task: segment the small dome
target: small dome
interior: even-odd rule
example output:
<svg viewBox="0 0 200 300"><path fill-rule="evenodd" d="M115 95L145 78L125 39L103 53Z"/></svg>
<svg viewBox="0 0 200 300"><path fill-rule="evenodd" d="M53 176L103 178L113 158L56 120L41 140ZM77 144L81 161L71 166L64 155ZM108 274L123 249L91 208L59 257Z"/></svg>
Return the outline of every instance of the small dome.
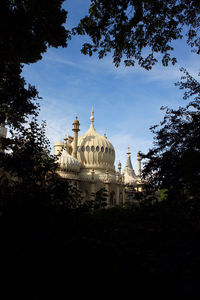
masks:
<svg viewBox="0 0 200 300"><path fill-rule="evenodd" d="M79 172L80 170L80 164L77 159L71 156L66 150L67 149L63 149L61 156L59 157L59 161L60 169L64 171Z"/></svg>
<svg viewBox="0 0 200 300"><path fill-rule="evenodd" d="M124 178L124 183L127 185L136 185L137 181L137 176L135 174L134 170L131 170L126 167L124 171L123 170Z"/></svg>
<svg viewBox="0 0 200 300"><path fill-rule="evenodd" d="M82 167L86 168L99 169L103 169L114 170L115 153L113 145L109 142L107 138L102 136L96 132L93 125L94 119L93 110L92 112L91 121L91 125L89 129L85 134L78 138L78 150L77 157L78 159L81 163Z"/></svg>
<svg viewBox="0 0 200 300"><path fill-rule="evenodd" d="M77 124L80 125L78 118L77 116L73 123L73 124Z"/></svg>

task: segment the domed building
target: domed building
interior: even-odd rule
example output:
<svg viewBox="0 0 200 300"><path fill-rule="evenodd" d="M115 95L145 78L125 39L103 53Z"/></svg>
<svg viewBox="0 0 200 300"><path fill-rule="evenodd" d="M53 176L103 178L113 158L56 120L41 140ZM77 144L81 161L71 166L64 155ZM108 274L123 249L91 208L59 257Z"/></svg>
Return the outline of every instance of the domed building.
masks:
<svg viewBox="0 0 200 300"><path fill-rule="evenodd" d="M94 127L94 112L92 108L90 122L91 120L90 128L86 133L79 137L78 136L79 128L80 124L77 117L73 123L73 127L74 137L69 136L61 143L54 143L54 155L61 154L58 158L59 165L59 169L58 173L61 177L71 181L77 186L82 193L83 200L93 200L96 194L100 189L104 188L107 190L108 196L107 203L111 206L124 204L126 201L126 188L131 186L137 191L138 176L135 173L132 166L130 155L130 149L128 150L126 166L122 174L121 171L121 164L119 161L117 172L115 169L115 150L113 146L106 136L102 136L98 133L96 131Z"/></svg>

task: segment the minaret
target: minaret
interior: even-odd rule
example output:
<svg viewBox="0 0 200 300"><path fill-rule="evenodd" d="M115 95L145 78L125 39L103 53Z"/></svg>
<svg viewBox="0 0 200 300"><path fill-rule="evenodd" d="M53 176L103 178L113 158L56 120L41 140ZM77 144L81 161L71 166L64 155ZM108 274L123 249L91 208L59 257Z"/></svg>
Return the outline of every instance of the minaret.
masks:
<svg viewBox="0 0 200 300"><path fill-rule="evenodd" d="M119 161L118 166L118 170L120 176L121 174L121 162Z"/></svg>
<svg viewBox="0 0 200 300"><path fill-rule="evenodd" d="M130 147L128 147L127 158L126 165L128 168L129 169L133 170L133 169L130 156L131 152L130 154Z"/></svg>
<svg viewBox="0 0 200 300"><path fill-rule="evenodd" d="M141 162L142 158L140 150L137 154L138 166L138 177L141 178Z"/></svg>
<svg viewBox="0 0 200 300"><path fill-rule="evenodd" d="M80 125L79 120L78 122L78 118L77 116L73 123L72 126L73 124L73 129L72 129L74 132L73 148L72 156L75 158L77 158L77 152L78 136L78 131L80 131L79 127Z"/></svg>

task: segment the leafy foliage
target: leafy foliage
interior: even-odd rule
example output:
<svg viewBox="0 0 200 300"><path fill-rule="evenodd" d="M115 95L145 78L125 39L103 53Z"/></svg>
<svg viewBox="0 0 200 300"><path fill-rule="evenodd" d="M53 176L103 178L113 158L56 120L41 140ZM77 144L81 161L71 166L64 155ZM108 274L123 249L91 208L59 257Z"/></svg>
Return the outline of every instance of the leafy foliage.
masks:
<svg viewBox="0 0 200 300"><path fill-rule="evenodd" d="M195 197L199 197L200 193L199 181L200 179L200 83L189 75L187 71L183 69L185 76L182 77L182 81L176 84L182 89L187 89L184 95L185 100L192 95L196 98L184 107L180 107L176 110L167 108L160 108L167 111L163 121L160 123L161 127L157 125L151 128L152 132L155 134L154 141L154 148L150 150L146 156L148 160L144 172L146 175L151 173L151 181L154 185L162 188L166 188L170 191L182 198Z"/></svg>
<svg viewBox="0 0 200 300"><path fill-rule="evenodd" d="M0 67L0 124L5 123L10 126L14 128L20 128L20 125L26 121L28 116L33 114L36 115L38 114L38 104L37 102L40 98L37 91L35 87L30 85L29 84L27 88L24 78L21 77L22 67L20 64L1 64Z"/></svg>
<svg viewBox="0 0 200 300"><path fill-rule="evenodd" d="M140 66L149 70L158 60L156 54L158 53L162 54L162 64L166 67L170 61L174 65L177 59L171 56L172 47L171 42L178 39L182 39L183 35L183 28L186 29L187 42L197 54L200 54L199 34L198 29L200 25L200 5L199 1L183 0L169 0L165 1L155 0L91 0L89 14L82 19L77 27L73 29L73 33L82 35L87 34L91 38L92 42L83 44L82 53L87 54L91 56L94 52L98 52L99 59L105 57L109 52L113 52L113 62L117 68L123 58L126 66L134 66L136 61Z"/></svg>
<svg viewBox="0 0 200 300"><path fill-rule="evenodd" d="M0 25L2 29L0 32L0 123L5 123L14 128L19 128L20 124L24 123L29 115L37 115L38 104L36 102L40 99L37 91L35 87L30 85L27 86L25 81L21 75L23 64L33 63L42 58L42 54L46 52L47 48L51 46L56 47L67 47L67 40L69 37L69 33L63 25L66 20L67 12L62 9L63 0L39 1L41 0L23 0L19 1L7 0L2 0L0 12Z"/></svg>
<svg viewBox="0 0 200 300"><path fill-rule="evenodd" d="M42 58L42 54L45 53L48 47L66 47L69 33L63 25L66 20L67 13L62 7L63 0L52 0L48 1L32 0L23 0L19 1L7 0L1 0L0 23L2 29L0 32L0 124L8 126L11 130L12 136L6 139L2 138L0 142L2 148L8 152L0 153L0 179L1 187L0 191L1 195L2 205L8 200L19 201L30 203L31 199L37 203L41 200L50 197L50 186L51 188L51 194L56 191L56 187L52 187L54 177L54 185L58 183L55 172L56 166L54 159L50 154L49 143L45 136L45 124L43 123L41 127L37 124L36 118L39 112L39 106L38 102L40 98L35 87L27 84L22 76L23 65L36 62ZM24 124L32 114L34 117L28 128ZM69 190L69 186L66 182L62 190L64 194Z"/></svg>
<svg viewBox="0 0 200 300"><path fill-rule="evenodd" d="M57 158L51 155L50 144L45 135L46 122L42 122L41 126L37 123L37 119L34 117L27 128L22 127L19 129L12 132L11 142L8 142L7 152L0 152L0 194L2 211L9 209L12 213L15 211L23 215L23 209L28 210L27 215L30 213L32 208L38 212L46 207L52 208L57 210L62 209L65 211L69 209L78 207L80 205L81 201L80 193L75 186L59 178L56 171L58 167L56 162Z"/></svg>
<svg viewBox="0 0 200 300"><path fill-rule="evenodd" d="M66 20L67 13L62 7L63 0L49 0L51 1L43 0L44 1L36 0L23 0L19 1L7 0L1 0L0 21L0 27L5 30L0 31L0 62L11 64L20 63L33 63L42 58L42 53L46 52L48 46L57 47L59 46L66 47L66 41L68 37L68 32L63 25Z"/></svg>

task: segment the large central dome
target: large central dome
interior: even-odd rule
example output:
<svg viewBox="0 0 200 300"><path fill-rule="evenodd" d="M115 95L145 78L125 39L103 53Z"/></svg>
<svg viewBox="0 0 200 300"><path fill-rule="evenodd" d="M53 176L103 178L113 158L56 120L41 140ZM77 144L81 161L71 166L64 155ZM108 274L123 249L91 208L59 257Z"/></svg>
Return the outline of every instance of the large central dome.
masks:
<svg viewBox="0 0 200 300"><path fill-rule="evenodd" d="M94 114L93 109L91 115L90 121L91 119L91 125L88 131L83 135L78 138L78 149L77 158L79 162L81 162L83 168L94 169L106 169L112 171L114 171L115 167L114 168L115 154L114 148L113 146L108 140L104 135L104 137L97 133L95 129L93 124L94 122Z"/></svg>

